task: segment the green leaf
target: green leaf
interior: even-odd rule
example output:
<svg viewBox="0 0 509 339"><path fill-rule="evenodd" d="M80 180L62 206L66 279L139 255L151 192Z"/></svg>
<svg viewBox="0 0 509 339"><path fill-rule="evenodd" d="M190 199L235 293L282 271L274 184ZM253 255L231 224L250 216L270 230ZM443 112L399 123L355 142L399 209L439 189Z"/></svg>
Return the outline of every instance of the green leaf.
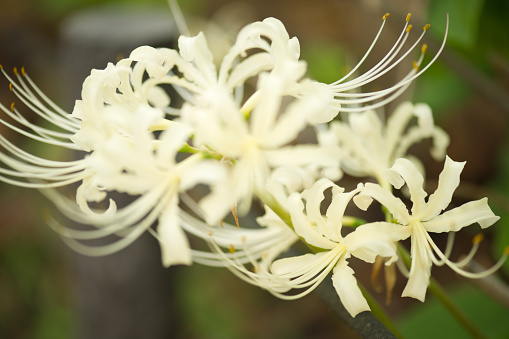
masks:
<svg viewBox="0 0 509 339"><path fill-rule="evenodd" d="M448 43L464 49L470 49L474 48L477 40L481 15L484 4L484 0L435 0L430 3L429 12L429 21L432 25L430 30L441 39L445 31L445 22L446 14L449 13L450 23L448 37Z"/></svg>

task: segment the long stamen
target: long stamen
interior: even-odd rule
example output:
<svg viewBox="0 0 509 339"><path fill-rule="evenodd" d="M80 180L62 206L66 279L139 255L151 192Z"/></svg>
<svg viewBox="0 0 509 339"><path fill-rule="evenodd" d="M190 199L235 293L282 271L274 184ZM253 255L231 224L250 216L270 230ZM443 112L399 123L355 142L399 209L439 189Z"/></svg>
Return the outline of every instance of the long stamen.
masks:
<svg viewBox="0 0 509 339"><path fill-rule="evenodd" d="M367 106L344 107L340 108L342 112L356 112L381 107L401 94L410 84L415 79L434 63L444 48L448 32L449 18L447 15L446 30L442 44L432 60L422 69L418 70L422 62L425 53L427 49L427 45L423 45L421 49L421 55L410 72L404 78L394 85L386 89L374 92L356 93L345 93L344 91L353 89L373 81L388 72L401 62L417 45L422 39L429 27L429 24L425 25L420 36L412 46L399 58L395 61L392 61L403 45L411 29L411 25L406 24L404 30L391 50L377 65L360 77L360 81L356 80L352 80L353 87L349 87L350 82L338 86L338 82L331 84L331 87L334 92L336 102L340 105L358 105L388 96L390 96L381 101ZM401 41L402 35L404 37Z"/></svg>
<svg viewBox="0 0 509 339"><path fill-rule="evenodd" d="M482 272L473 273L465 270L461 268L458 264L451 261L444 255L432 240L430 236L426 233L427 240L431 247L438 256L452 269L459 274L464 276L468 278L477 279L485 277L492 274L496 271L502 266L509 255L509 246L505 249L504 253L500 259L491 267ZM474 246L478 246L479 241L474 241Z"/></svg>

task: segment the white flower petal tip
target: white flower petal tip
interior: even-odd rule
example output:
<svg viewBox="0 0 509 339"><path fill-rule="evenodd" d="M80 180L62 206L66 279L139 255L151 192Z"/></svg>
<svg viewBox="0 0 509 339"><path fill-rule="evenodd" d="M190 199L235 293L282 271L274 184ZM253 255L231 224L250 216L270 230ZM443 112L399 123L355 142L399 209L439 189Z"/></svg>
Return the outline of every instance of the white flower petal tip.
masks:
<svg viewBox="0 0 509 339"><path fill-rule="evenodd" d="M335 289L338 294L343 305L353 318L354 317L363 311L370 311L370 308L360 289L354 276L353 277L354 272L349 266L348 268L346 261L343 261L335 267L333 271L332 281Z"/></svg>
<svg viewBox="0 0 509 339"><path fill-rule="evenodd" d="M353 196L353 200L356 206L360 209L366 211L369 207L373 201L373 198L367 195L363 195L361 194L354 197Z"/></svg>

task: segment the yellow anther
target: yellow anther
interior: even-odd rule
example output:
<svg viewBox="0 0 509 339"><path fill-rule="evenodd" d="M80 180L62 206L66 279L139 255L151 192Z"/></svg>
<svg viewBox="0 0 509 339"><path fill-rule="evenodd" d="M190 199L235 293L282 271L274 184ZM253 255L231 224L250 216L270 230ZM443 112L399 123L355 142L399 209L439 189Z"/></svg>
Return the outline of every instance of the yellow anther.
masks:
<svg viewBox="0 0 509 339"><path fill-rule="evenodd" d="M18 72L17 67L14 67L13 70L15 76L19 75L18 74Z"/></svg>
<svg viewBox="0 0 509 339"><path fill-rule="evenodd" d="M427 44L423 44L421 48L421 53L424 54L426 53L428 46Z"/></svg>
<svg viewBox="0 0 509 339"><path fill-rule="evenodd" d="M385 20L390 14L391 13L387 13L383 16L382 20Z"/></svg>
<svg viewBox="0 0 509 339"><path fill-rule="evenodd" d="M415 61L413 61L412 65L415 70L417 71L419 70L419 66L417 62Z"/></svg>
<svg viewBox="0 0 509 339"><path fill-rule="evenodd" d="M430 28L430 24L426 24L423 28L424 32L425 31L429 28Z"/></svg>
<svg viewBox="0 0 509 339"><path fill-rule="evenodd" d="M233 245L231 243L229 246L229 251L231 254L235 253L235 249Z"/></svg>
<svg viewBox="0 0 509 339"><path fill-rule="evenodd" d="M220 225L223 229L224 227L222 218L219 222Z"/></svg>
<svg viewBox="0 0 509 339"><path fill-rule="evenodd" d="M409 33L411 31L412 27L412 26L413 25L409 24L406 29L406 32Z"/></svg>
<svg viewBox="0 0 509 339"><path fill-rule="evenodd" d="M3 70L3 67L0 63L0 69Z"/></svg>
<svg viewBox="0 0 509 339"><path fill-rule="evenodd" d="M13 91L13 88L12 83L9 83L9 90L12 91Z"/></svg>
<svg viewBox="0 0 509 339"><path fill-rule="evenodd" d="M23 65L21 69L21 73L25 78L26 75L25 70Z"/></svg>
<svg viewBox="0 0 509 339"><path fill-rule="evenodd" d="M473 240L473 244L478 244L483 240L484 236L482 233L480 233L475 236L474 236Z"/></svg>
<svg viewBox="0 0 509 339"><path fill-rule="evenodd" d="M14 108L15 104L16 103L12 102L10 108L11 111L14 112Z"/></svg>
<svg viewBox="0 0 509 339"><path fill-rule="evenodd" d="M239 230L240 228L237 212L237 207L238 206L234 205L231 210L233 216L237 227Z"/></svg>
<svg viewBox="0 0 509 339"><path fill-rule="evenodd" d="M410 22L409 21L411 17L411 13L408 13L406 18L406 22Z"/></svg>

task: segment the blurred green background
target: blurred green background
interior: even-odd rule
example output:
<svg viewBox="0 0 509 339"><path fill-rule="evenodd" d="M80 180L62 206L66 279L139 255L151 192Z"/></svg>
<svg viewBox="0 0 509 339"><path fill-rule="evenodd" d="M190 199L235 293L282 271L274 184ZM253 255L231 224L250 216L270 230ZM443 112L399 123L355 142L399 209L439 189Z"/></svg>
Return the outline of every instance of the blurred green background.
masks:
<svg viewBox="0 0 509 339"><path fill-rule="evenodd" d="M430 45L427 61L433 56L444 34L446 13L451 17L446 49L440 59L400 98L431 104L437 123L449 132L452 140L448 154L455 160L467 161L456 203L488 196L491 205L502 220L486 231L478 261L488 266L498 259L509 242L509 166L508 118L509 114L509 37L507 30L509 3L504 0L432 0L428 1L368 0L270 0L187 0L180 2L192 27L205 27L202 19L217 20L224 17L237 20L259 20L270 15L281 19L291 35L300 38L302 59L308 61L309 75L327 83L336 80L359 60L375 35L385 12L391 13L386 29L364 69L375 63L387 52L403 25L407 12L411 12L415 30L430 22L431 28L423 41ZM52 207L37 193L0 183L0 338L26 338L49 339L84 337L77 304L80 297L76 284L87 284L86 277L75 269L76 257L41 220L43 211ZM313 294L298 301L280 301L266 293L239 280L225 270L196 266L172 268L171 300L167 308L175 309L170 338L355 338L356 334L345 328L318 297ZM102 1L98 0L3 0L0 4L0 63L7 69L24 66L44 91L69 112L76 97L69 98L66 81L70 74L62 74L62 23L72 15L107 3L138 6L160 6L162 12L168 10L165 0ZM464 310L489 338L509 338L509 310L499 298L490 296L479 284L459 278L446 268L433 268L433 275L446 286ZM387 308L408 338L439 338L466 337L465 333L429 293L425 304L395 297ZM471 238L479 231L478 226L472 226L461 233L457 241L458 255L469 252ZM411 67L411 60L373 85L375 89L393 83ZM431 183L443 166L429 160L426 145L413 151L425 158ZM30 149L37 147L0 125L0 133ZM7 106L14 100L6 80L0 83L0 100ZM359 268L358 278L369 286L370 268L354 262ZM508 284L509 262L497 276ZM238 16L229 10L234 2L241 11ZM399 295L403 287L401 276L394 295Z"/></svg>

